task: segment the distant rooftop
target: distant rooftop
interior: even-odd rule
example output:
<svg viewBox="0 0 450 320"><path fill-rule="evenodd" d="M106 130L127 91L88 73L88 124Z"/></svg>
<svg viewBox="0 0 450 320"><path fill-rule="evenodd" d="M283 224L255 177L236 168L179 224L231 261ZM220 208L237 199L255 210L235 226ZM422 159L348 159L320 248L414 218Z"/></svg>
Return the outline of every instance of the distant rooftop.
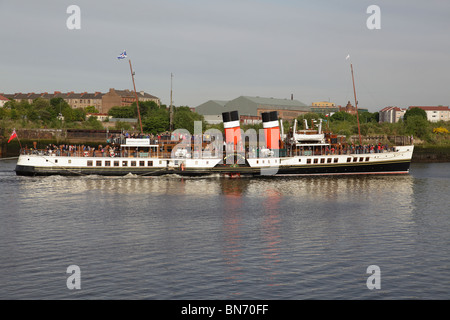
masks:
<svg viewBox="0 0 450 320"><path fill-rule="evenodd" d="M419 108L422 109L426 111L446 111L450 110L449 107L450 106L410 106L409 109L415 108Z"/></svg>

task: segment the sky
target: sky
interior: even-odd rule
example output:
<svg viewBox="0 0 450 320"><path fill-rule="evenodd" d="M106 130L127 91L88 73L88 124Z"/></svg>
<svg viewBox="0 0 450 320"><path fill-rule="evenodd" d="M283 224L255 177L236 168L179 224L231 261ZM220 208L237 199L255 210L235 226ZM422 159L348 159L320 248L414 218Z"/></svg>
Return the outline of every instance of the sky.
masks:
<svg viewBox="0 0 450 320"><path fill-rule="evenodd" d="M46 0L0 0L0 93L33 92L106 92L111 88L133 90L129 60L118 60L117 56L125 49L135 72L136 89L145 91L160 98L163 104L170 104L171 73L174 105L195 107L209 100L231 100L240 96L255 96L284 99L294 98L308 105L317 101L328 101L345 106L348 101L355 104L350 64L353 65L358 106L376 112L387 106L450 105L450 1L363 0L315 1L287 0L130 0L126 1ZM80 29L69 29L66 21L73 22L73 11L66 12L71 4L79 7ZM378 17L367 8L376 4L380 9ZM367 21L379 23L380 29L369 29Z"/></svg>

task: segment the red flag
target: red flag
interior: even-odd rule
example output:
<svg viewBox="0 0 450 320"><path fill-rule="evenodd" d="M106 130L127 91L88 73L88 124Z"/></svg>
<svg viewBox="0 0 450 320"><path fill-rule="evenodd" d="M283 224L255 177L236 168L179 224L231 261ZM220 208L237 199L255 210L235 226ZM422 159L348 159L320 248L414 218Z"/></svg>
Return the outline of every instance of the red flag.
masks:
<svg viewBox="0 0 450 320"><path fill-rule="evenodd" d="M8 141L8 143L12 140L17 137L16 131L14 130L10 137Z"/></svg>

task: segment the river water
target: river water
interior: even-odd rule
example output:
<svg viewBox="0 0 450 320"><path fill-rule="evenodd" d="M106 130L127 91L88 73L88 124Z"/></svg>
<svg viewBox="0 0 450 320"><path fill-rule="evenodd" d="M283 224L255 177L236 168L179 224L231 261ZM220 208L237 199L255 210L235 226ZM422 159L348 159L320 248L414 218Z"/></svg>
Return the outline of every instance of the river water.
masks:
<svg viewBox="0 0 450 320"><path fill-rule="evenodd" d="M398 176L287 178L250 178L234 179L214 177L200 178L160 177L17 177L13 171L16 162L0 160L0 299L136 299L181 300L249 300L258 299L289 300L318 299L448 299L450 295L450 163L412 165L410 175ZM72 274L66 269L73 264L79 267L79 276L73 283L80 283L80 289L69 290L67 283ZM379 271L374 281L380 287L370 290L368 286L368 266L377 266Z"/></svg>

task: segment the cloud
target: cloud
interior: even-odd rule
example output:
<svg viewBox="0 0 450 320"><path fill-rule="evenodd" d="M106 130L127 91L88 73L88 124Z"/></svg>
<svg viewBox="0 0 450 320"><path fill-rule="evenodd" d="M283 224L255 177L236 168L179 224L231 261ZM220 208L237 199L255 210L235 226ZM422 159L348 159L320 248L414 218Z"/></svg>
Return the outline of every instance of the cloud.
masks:
<svg viewBox="0 0 450 320"><path fill-rule="evenodd" d="M40 1L0 2L3 17L0 21L0 36L3 48L1 55L0 92L68 90L73 91L107 91L110 87L132 89L128 63L118 62L116 56L126 48L135 70L137 87L162 98L165 103L169 102L170 74L174 73L175 96L176 104L196 106L210 99L232 99L240 95L254 95L287 98L293 93L296 98L306 103L328 99L338 104L345 104L348 100L350 69L345 57L350 52L355 69L359 103L375 112L386 105L431 104L449 104L449 95L444 85L449 79L449 45L445 35L450 26L448 21L449 5L444 2L395 1L378 1L381 11L381 30L368 30L366 26L368 1L332 1L206 0L183 1L179 0L131 1L91 1L81 0L76 3L81 9L81 30L68 30L66 26L67 8L72 1Z"/></svg>

